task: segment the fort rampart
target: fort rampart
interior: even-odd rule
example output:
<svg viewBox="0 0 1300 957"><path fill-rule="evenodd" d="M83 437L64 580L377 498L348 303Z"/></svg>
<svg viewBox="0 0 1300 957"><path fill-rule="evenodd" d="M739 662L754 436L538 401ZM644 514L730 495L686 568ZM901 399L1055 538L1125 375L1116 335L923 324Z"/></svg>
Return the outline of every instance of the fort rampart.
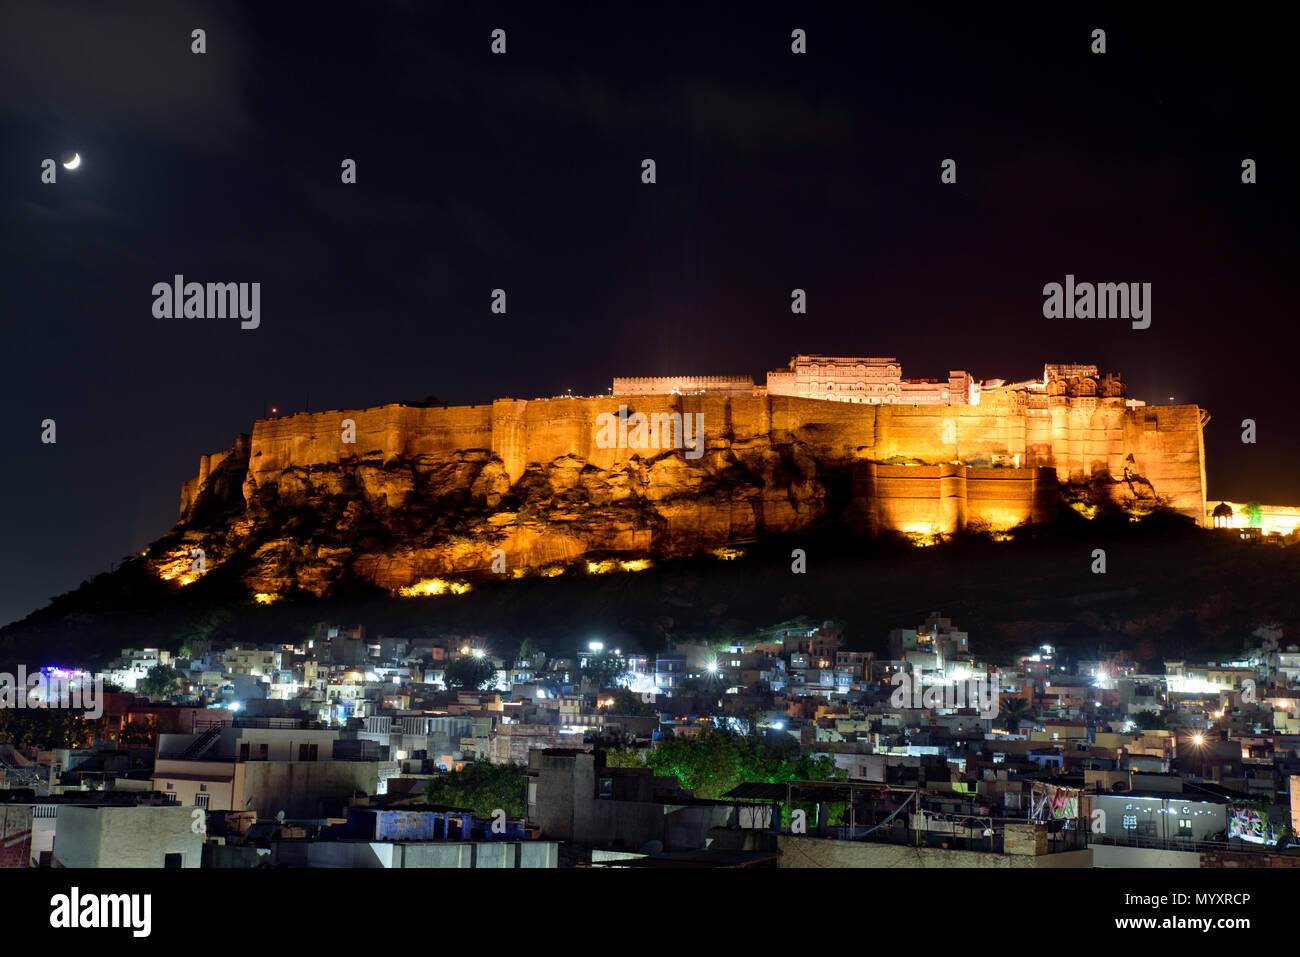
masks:
<svg viewBox="0 0 1300 957"><path fill-rule="evenodd" d="M305 413L257 422L247 445L246 497L287 470L336 465L350 460L436 462L466 451L484 451L499 459L513 484L531 466L570 456L605 470L633 456L652 457L658 452L635 448L600 448L597 443L597 415L620 412L701 414L706 450L713 451L756 444L802 444L819 459L835 462L914 460L918 464L1008 465L1018 469L1052 468L1061 484L1108 480L1118 485L1149 489L1170 507L1205 524L1205 477L1201 410L1193 405L1125 407L1122 399L1053 397L1043 409L1009 400L970 405L866 405L781 396L717 396L705 394L628 396L537 400L498 399L490 405L429 408L390 405L364 410ZM210 475L233 450L201 458L199 475L184 484L180 503L183 519ZM344 442L346 419L355 424L355 442Z"/></svg>
<svg viewBox="0 0 1300 957"><path fill-rule="evenodd" d="M1000 532L1024 524L1038 525L1052 522L1059 502L1057 476L1051 468L974 468L952 464L923 466L883 465L873 462L858 462L853 466L853 501L850 519L854 529L874 536L885 530L923 536L946 535L977 528Z"/></svg>

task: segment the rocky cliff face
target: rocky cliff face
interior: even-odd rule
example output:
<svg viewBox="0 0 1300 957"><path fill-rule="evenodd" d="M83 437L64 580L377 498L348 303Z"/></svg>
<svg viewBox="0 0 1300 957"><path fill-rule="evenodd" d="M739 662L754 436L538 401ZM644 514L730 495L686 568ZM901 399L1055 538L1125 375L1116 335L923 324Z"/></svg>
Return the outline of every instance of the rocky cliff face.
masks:
<svg viewBox="0 0 1300 957"><path fill-rule="evenodd" d="M249 445L243 442L221 457L195 492L187 482L181 523L150 555L150 566L159 576L183 581L191 568L193 548L202 548L207 571L230 563L251 592L277 594L300 590L322 596L338 585L361 581L394 590L427 579L490 571L497 548L504 552L507 574L546 573L586 556L678 557L767 533L784 533L821 525L830 519L830 488L847 479L840 464L817 459L803 442L756 440L709 450L695 461L676 450L633 456L604 469L572 454L529 466L514 483L501 459L487 450L462 450L449 455L361 455L333 463L289 467L256 477L249 467Z"/></svg>

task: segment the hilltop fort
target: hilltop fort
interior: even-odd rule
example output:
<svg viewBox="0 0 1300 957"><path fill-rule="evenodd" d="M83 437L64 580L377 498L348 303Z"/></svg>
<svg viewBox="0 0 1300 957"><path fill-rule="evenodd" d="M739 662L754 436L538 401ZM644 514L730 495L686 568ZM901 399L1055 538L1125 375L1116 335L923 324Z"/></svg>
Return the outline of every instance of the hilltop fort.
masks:
<svg viewBox="0 0 1300 957"><path fill-rule="evenodd" d="M999 530L1050 521L1060 500L1085 508L1171 509L1205 525L1206 486L1202 431L1209 416L1195 405L1149 406L1127 397L1123 380L1089 365L1047 365L1042 379L1008 383L951 371L946 380L905 379L896 359L799 356L760 385L743 376L616 378L608 396L526 400L503 398L488 405L433 408L390 405L364 410L305 413L260 421L228 451L202 457L198 475L182 486L178 531L186 545L151 559L162 577L180 575L184 551L198 543L210 566L238 556L248 587L271 594L296 587L320 594L345 577L397 589L430 577L486 569L499 548L512 572L542 569L596 553L646 557L685 555L767 533L788 533L842 522L864 533L948 534L967 529ZM700 423L704 453L693 458L669 442L662 449L600 441L602 415ZM297 534L285 516L304 524Z"/></svg>

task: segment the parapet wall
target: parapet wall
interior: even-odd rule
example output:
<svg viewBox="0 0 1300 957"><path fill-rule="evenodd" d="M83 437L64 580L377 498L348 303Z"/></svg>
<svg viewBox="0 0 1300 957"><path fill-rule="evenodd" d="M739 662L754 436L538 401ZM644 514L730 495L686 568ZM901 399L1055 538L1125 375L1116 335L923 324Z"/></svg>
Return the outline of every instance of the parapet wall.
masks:
<svg viewBox="0 0 1300 957"><path fill-rule="evenodd" d="M437 408L419 408L400 405L389 405L371 409L307 413L255 422L250 450L250 471L255 475L273 473L289 468L335 464L349 457L416 458L423 456L443 457L462 450L492 448L492 405ZM355 443L344 443L345 419L355 424Z"/></svg>
<svg viewBox="0 0 1300 957"><path fill-rule="evenodd" d="M706 451L752 445L803 443L813 455L833 463L906 457L932 465L960 462L969 465L1011 464L1021 469L1051 468L1060 482L1083 482L1096 479L1147 483L1169 506L1205 524L1205 482L1201 409L1188 405L1125 409L1122 400L1053 398L1048 409L1018 405L878 405L834 402L786 396L658 395L537 400L498 399L490 405L431 408L392 405L363 410L307 413L256 422L249 447L248 494L288 469L331 466L350 460L431 462L473 450L487 451L500 460L512 484L529 468L570 455L606 471L633 457L655 457L661 449L599 447L596 439L602 413L687 414L701 424ZM182 490L182 517L222 458L225 453L202 458L199 473ZM966 476L965 509L979 511L982 494ZM355 423L355 443L343 442L347 419Z"/></svg>
<svg viewBox="0 0 1300 957"><path fill-rule="evenodd" d="M370 409L301 414L256 422L252 436L249 469L255 486L287 469L332 465L353 458L443 458L463 451L486 450L500 458L513 482L518 480L530 464L548 463L565 456L574 456L606 470L634 456L658 455L658 449L600 448L596 440L600 414L673 414L698 416L707 448L726 448L734 442L805 440L816 451L834 457L852 457L853 451L873 444L874 418L873 409L786 397L732 397L701 395L650 395L646 396L531 400L499 399L488 405L427 409L393 405ZM346 419L355 423L355 443L343 442ZM211 466L205 456L197 481L201 484Z"/></svg>

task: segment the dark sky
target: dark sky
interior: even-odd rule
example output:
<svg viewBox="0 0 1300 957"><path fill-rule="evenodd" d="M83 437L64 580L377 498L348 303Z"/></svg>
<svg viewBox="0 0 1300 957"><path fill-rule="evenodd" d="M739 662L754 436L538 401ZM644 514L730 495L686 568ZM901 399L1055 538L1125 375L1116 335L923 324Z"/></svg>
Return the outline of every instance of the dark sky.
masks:
<svg viewBox="0 0 1300 957"><path fill-rule="evenodd" d="M1145 23L1106 9L898 12L884 6L559 4L241 4L166 2L0 4L0 176L3 462L0 472L0 623L22 616L156 538L175 521L180 486L203 453L227 448L266 408L358 408L435 394L454 404L607 390L614 374L765 373L798 352L899 356L907 376L938 376L960 367L980 377L1031 378L1049 361L1087 361L1124 374L1136 398L1199 403L1214 415L1206 433L1210 496L1300 505L1296 423L1283 406L1295 397L1298 158L1288 138L1296 103L1290 33L1263 7L1239 17L1156 10ZM234 320L155 320L151 287L178 272L193 280L261 282L261 328L244 332ZM1042 317L1042 286L1069 273L1082 280L1152 282L1152 325ZM40 161L77 150L84 165L42 185ZM790 315L792 288L808 290L809 315ZM489 313L490 290L507 290L508 316ZM1258 421L1258 445L1240 443L1241 419ZM940 184L940 161L957 159L958 184ZM358 161L358 184L340 184L341 159ZM1089 53L1092 28L1107 29L1107 54ZM807 30L808 54L790 53L792 28ZM490 54L490 32L507 30L507 55ZM1257 160L1259 183L1241 184L1240 162ZM57 420L57 445L40 443L42 419ZM189 52L193 28L207 30L207 54ZM658 183L640 183L643 158L656 159Z"/></svg>

